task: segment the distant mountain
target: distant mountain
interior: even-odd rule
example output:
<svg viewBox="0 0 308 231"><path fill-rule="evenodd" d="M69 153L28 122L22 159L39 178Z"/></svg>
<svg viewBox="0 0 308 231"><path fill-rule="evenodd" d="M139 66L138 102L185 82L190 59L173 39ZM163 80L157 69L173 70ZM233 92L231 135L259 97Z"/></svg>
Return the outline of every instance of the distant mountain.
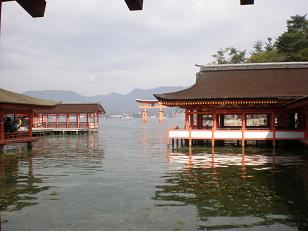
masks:
<svg viewBox="0 0 308 231"><path fill-rule="evenodd" d="M23 94L34 97L45 99L62 101L67 103L71 103L100 102L108 114L131 113L137 113L141 111L134 99L155 99L153 95L155 93L159 94L160 93L179 91L185 88L181 86L169 86L167 87L161 87L150 89L135 89L127 94L123 94L113 93L105 95L99 95L87 97L79 94L73 91L57 90L30 91L28 91L23 93Z"/></svg>

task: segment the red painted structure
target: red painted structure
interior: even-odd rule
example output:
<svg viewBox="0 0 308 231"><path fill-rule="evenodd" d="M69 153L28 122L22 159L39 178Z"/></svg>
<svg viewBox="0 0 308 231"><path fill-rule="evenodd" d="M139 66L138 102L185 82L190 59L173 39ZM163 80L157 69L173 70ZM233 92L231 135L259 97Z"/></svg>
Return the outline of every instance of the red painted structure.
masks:
<svg viewBox="0 0 308 231"><path fill-rule="evenodd" d="M94 130L98 130L99 126L99 114L105 114L105 111L102 106L98 103L86 103L88 104L82 103L84 104L60 104L53 108L47 109L41 109L35 110L34 124L32 125L36 128L82 128Z"/></svg>
<svg viewBox="0 0 308 231"><path fill-rule="evenodd" d="M26 143L30 146L32 142L38 139L32 136L32 127L33 123L34 109L43 108L47 108L54 107L61 102L43 100L31 97L0 89L0 151L3 151L5 145L9 144L22 143Z"/></svg>
<svg viewBox="0 0 308 231"><path fill-rule="evenodd" d="M215 140L241 140L243 147L246 140L272 140L274 146L277 140L300 140L305 142L308 138L308 62L303 62L299 63L246 64L238 65L201 66L201 70L197 75L197 80L195 85L185 90L177 92L153 95L164 105L174 107L180 107L185 109L185 124L183 129L169 129L168 134L168 141L182 139L187 140L191 146L193 140L211 140L214 147Z"/></svg>
<svg viewBox="0 0 308 231"><path fill-rule="evenodd" d="M164 113L163 110L166 106L162 105L158 100L150 100L136 99L136 101L139 105L140 106L138 107L143 109L142 116L143 122L147 122L148 119L147 112L148 109L159 109L159 113L158 118L159 118L159 122L163 122Z"/></svg>

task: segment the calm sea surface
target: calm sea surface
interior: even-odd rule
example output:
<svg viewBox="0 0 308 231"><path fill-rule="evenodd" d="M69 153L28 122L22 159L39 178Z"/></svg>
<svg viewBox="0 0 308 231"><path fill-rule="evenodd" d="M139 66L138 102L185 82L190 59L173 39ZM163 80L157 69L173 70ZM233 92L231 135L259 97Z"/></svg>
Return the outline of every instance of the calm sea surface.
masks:
<svg viewBox="0 0 308 231"><path fill-rule="evenodd" d="M73 136L46 136L34 143L32 151L28 151L22 146L17 147L11 146L6 149L6 153L0 156L0 214L2 231L52 231L56 230L67 231L117 231L142 230L159 231L206 230L308 230L308 154L294 148L278 149L274 151L270 148L247 148L244 159L241 149L236 147L216 147L213 163L211 147L174 150L167 150L166 141L166 128L184 124L179 120L168 120L160 125L154 118L145 125L139 120L106 119L101 121L103 126L99 134L88 134Z"/></svg>

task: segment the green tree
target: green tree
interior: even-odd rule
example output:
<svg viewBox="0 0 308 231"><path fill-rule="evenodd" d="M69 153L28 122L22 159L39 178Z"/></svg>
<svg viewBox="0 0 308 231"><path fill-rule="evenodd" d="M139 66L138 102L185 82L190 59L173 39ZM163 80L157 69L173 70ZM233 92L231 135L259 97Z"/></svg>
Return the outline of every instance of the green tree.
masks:
<svg viewBox="0 0 308 231"><path fill-rule="evenodd" d="M270 51L274 49L275 47L272 41L272 38L268 37L267 40L267 42L265 42L265 49L266 51Z"/></svg>
<svg viewBox="0 0 308 231"><path fill-rule="evenodd" d="M248 63L259 63L276 62L281 62L285 60L285 56L277 51L277 49L271 49L273 50L263 51L259 52L251 55L247 60Z"/></svg>
<svg viewBox="0 0 308 231"><path fill-rule="evenodd" d="M218 50L216 54L212 55L212 57L214 57L216 61L216 62L213 63L220 64L227 64L228 62L225 56L227 52L227 51L225 48L224 50L220 49L221 50Z"/></svg>
<svg viewBox="0 0 308 231"><path fill-rule="evenodd" d="M263 41L262 40L258 40L253 44L254 52L253 50L252 54L256 54L263 51Z"/></svg>
<svg viewBox="0 0 308 231"><path fill-rule="evenodd" d="M220 64L237 63L242 63L246 62L253 63L267 62L298 61L308 61L308 20L306 19L306 15L294 15L296 16L291 16L289 20L287 20L287 31L283 33L277 38L275 42L270 37L264 42L261 40L257 40L253 45L254 50L250 53L250 57L246 58L246 50L242 51L235 49L237 48L232 47L221 49L213 56L216 60L214 63Z"/></svg>
<svg viewBox="0 0 308 231"><path fill-rule="evenodd" d="M242 50L237 50L236 48L232 47L228 48L227 48L229 52L229 54L228 52L229 57L228 59L229 63L234 64L245 63L247 61L246 54L246 50L240 51Z"/></svg>
<svg viewBox="0 0 308 231"><path fill-rule="evenodd" d="M276 41L275 46L278 52L283 54L286 57L284 61L308 61L307 49L308 47L308 20L306 19L306 15L300 16L301 15L296 15L291 17L291 19L287 21L287 26L288 30L278 37Z"/></svg>
<svg viewBox="0 0 308 231"><path fill-rule="evenodd" d="M288 31L304 31L308 29L308 22L306 18L307 15L306 14L302 16L300 15L291 16L291 19L289 20L287 20L287 25Z"/></svg>
<svg viewBox="0 0 308 231"><path fill-rule="evenodd" d="M235 64L242 63L246 62L247 58L246 57L246 50L242 51L237 49L233 47L231 47L227 48L218 50L216 54L212 55L215 59L216 61L213 63L218 64Z"/></svg>

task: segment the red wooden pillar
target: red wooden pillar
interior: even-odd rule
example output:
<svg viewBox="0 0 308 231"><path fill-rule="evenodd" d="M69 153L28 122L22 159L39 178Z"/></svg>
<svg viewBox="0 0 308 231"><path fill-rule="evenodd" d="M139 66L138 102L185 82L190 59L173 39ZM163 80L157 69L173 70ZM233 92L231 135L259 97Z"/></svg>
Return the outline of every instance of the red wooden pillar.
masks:
<svg viewBox="0 0 308 231"><path fill-rule="evenodd" d="M215 144L215 136L214 138L216 127L217 129L217 115L215 112L213 115L213 119L212 134L212 148L214 148Z"/></svg>
<svg viewBox="0 0 308 231"><path fill-rule="evenodd" d="M66 113L66 128L69 128L69 124L70 122L69 117L69 113Z"/></svg>
<svg viewBox="0 0 308 231"><path fill-rule="evenodd" d="M276 134L275 119L275 114L273 111L271 114L271 129L273 136L273 145L275 148L276 144L276 136L275 132Z"/></svg>
<svg viewBox="0 0 308 231"><path fill-rule="evenodd" d="M77 118L77 128L80 128L80 114L78 112L76 116Z"/></svg>
<svg viewBox="0 0 308 231"><path fill-rule="evenodd" d="M189 120L188 109L186 109L185 112L185 129L188 129L189 127Z"/></svg>
<svg viewBox="0 0 308 231"><path fill-rule="evenodd" d="M93 128L97 127L96 126L96 114L95 113L91 114L93 115Z"/></svg>
<svg viewBox="0 0 308 231"><path fill-rule="evenodd" d="M194 124L194 117L193 110L191 110L191 114L189 115L190 117L190 128L192 128L193 130Z"/></svg>
<svg viewBox="0 0 308 231"><path fill-rule="evenodd" d="M33 113L29 115L29 129L28 134L29 132L29 137L32 137L32 133L33 121Z"/></svg>
<svg viewBox="0 0 308 231"><path fill-rule="evenodd" d="M39 116L41 123L40 122L42 128L43 126L44 128L43 124L44 120L43 117L44 119L44 114L42 113L43 114L39 114Z"/></svg>
<svg viewBox="0 0 308 231"><path fill-rule="evenodd" d="M98 129L99 127L99 113L96 113L96 117L97 123L96 125Z"/></svg>
<svg viewBox="0 0 308 231"><path fill-rule="evenodd" d="M60 127L59 126L59 114L57 112L56 117L56 128Z"/></svg>
<svg viewBox="0 0 308 231"><path fill-rule="evenodd" d="M197 114L197 127L198 129L202 129L203 127L203 115L201 114Z"/></svg>
<svg viewBox="0 0 308 231"><path fill-rule="evenodd" d="M0 114L0 141L3 140L4 140L4 114Z"/></svg>
<svg viewBox="0 0 308 231"><path fill-rule="evenodd" d="M242 147L244 150L245 146L245 137L246 123L246 114L244 113L242 113Z"/></svg>
<svg viewBox="0 0 308 231"><path fill-rule="evenodd" d="M159 122L163 122L163 119L164 113L162 108L159 108Z"/></svg>
<svg viewBox="0 0 308 231"><path fill-rule="evenodd" d="M49 118L48 113L46 113L46 128L50 127L48 125L48 116Z"/></svg>
<svg viewBox="0 0 308 231"><path fill-rule="evenodd" d="M89 128L90 127L89 124L89 113L87 113L86 116L86 120L87 124L86 127Z"/></svg>
<svg viewBox="0 0 308 231"><path fill-rule="evenodd" d="M143 122L147 122L147 111L145 107L142 113Z"/></svg>
<svg viewBox="0 0 308 231"><path fill-rule="evenodd" d="M167 145L169 148L170 144L170 137L169 136L170 132L170 128L168 128L167 131L168 132L167 135ZM169 153L168 152L168 154L169 154Z"/></svg>
<svg viewBox="0 0 308 231"><path fill-rule="evenodd" d="M189 147L193 146L192 145L192 141L191 132L192 128L190 126L189 131Z"/></svg>

